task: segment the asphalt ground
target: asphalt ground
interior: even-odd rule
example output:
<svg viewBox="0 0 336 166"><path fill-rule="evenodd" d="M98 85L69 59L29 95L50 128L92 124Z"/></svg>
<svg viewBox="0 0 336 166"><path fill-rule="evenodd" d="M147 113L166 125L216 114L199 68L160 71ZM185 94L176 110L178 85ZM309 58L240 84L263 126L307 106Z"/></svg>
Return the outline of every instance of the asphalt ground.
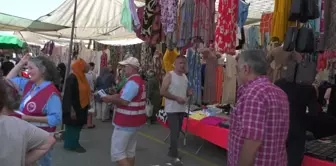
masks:
<svg viewBox="0 0 336 166"><path fill-rule="evenodd" d="M62 141L58 141L53 150L53 157L52 166L116 166L116 164L111 162L110 157L110 144L113 127L110 122L105 122L95 121L96 129L82 129L80 144L85 148L86 148L87 152L82 154L71 152L64 150ZM157 124L153 125L147 125L141 129L138 134L138 138L136 160L136 166L166 166L170 159L167 155L169 145L163 140L169 135L169 130ZM226 166L226 151L219 147L210 143L190 134L187 134L187 143L185 147L183 144L184 140L182 136L180 138L180 155L185 166ZM203 146L197 155L195 154L198 149L203 143Z"/></svg>

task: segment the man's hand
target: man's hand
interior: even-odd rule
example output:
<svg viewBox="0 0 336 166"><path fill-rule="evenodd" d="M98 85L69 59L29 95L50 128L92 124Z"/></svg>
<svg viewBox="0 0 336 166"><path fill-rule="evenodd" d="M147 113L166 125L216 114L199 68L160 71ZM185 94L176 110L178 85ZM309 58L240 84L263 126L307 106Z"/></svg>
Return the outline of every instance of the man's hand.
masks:
<svg viewBox="0 0 336 166"><path fill-rule="evenodd" d="M182 105L186 103L186 99L181 97L177 97L176 101L180 104Z"/></svg>
<svg viewBox="0 0 336 166"><path fill-rule="evenodd" d="M103 97L100 98L104 101L102 102L108 103L112 102L114 98L114 96L112 95L107 95Z"/></svg>
<svg viewBox="0 0 336 166"><path fill-rule="evenodd" d="M187 94L187 96L192 96L193 92L193 89L188 89Z"/></svg>

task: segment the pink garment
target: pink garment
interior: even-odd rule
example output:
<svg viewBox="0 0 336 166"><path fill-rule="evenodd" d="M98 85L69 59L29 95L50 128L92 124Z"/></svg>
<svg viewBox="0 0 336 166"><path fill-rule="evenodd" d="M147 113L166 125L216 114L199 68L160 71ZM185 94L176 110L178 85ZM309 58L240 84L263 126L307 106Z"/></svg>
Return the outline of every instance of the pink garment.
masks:
<svg viewBox="0 0 336 166"><path fill-rule="evenodd" d="M165 33L166 34L170 32L174 32L177 22L177 1L175 0L160 0L161 10L161 21L163 29Z"/></svg>
<svg viewBox="0 0 336 166"><path fill-rule="evenodd" d="M214 126L218 126L220 123L226 121L222 118L213 116L209 116L211 117L206 117L201 120L200 122L205 124Z"/></svg>

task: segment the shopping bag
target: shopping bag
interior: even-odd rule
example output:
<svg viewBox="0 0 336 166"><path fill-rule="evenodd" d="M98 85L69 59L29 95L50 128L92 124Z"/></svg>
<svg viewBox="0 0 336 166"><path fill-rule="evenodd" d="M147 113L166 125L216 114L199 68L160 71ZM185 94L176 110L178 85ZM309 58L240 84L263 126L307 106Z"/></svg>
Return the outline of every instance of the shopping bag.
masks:
<svg viewBox="0 0 336 166"><path fill-rule="evenodd" d="M151 117L153 113L153 106L149 100L147 98L146 105L146 115L147 117Z"/></svg>
<svg viewBox="0 0 336 166"><path fill-rule="evenodd" d="M316 19L320 17L320 13L319 9L318 0L308 0L306 1L307 5L307 15L308 19L312 20Z"/></svg>
<svg viewBox="0 0 336 166"><path fill-rule="evenodd" d="M289 27L287 32L286 33L284 43L283 50L289 52L294 51L296 43L296 41L298 33L298 28L296 27Z"/></svg>
<svg viewBox="0 0 336 166"><path fill-rule="evenodd" d="M303 26L303 27L299 29L296 42L296 51L300 53L311 53L315 52L316 48L316 42L314 34L314 30L311 28L309 23L308 23Z"/></svg>

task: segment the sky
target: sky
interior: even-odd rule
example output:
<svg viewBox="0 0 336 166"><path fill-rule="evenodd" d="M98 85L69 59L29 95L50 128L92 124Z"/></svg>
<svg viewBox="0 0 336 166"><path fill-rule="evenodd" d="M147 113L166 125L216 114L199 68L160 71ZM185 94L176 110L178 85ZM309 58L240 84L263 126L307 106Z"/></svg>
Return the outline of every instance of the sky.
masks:
<svg viewBox="0 0 336 166"><path fill-rule="evenodd" d="M66 0L0 0L0 12L3 13L21 17L30 19L34 20L53 11L54 10L64 2Z"/></svg>

